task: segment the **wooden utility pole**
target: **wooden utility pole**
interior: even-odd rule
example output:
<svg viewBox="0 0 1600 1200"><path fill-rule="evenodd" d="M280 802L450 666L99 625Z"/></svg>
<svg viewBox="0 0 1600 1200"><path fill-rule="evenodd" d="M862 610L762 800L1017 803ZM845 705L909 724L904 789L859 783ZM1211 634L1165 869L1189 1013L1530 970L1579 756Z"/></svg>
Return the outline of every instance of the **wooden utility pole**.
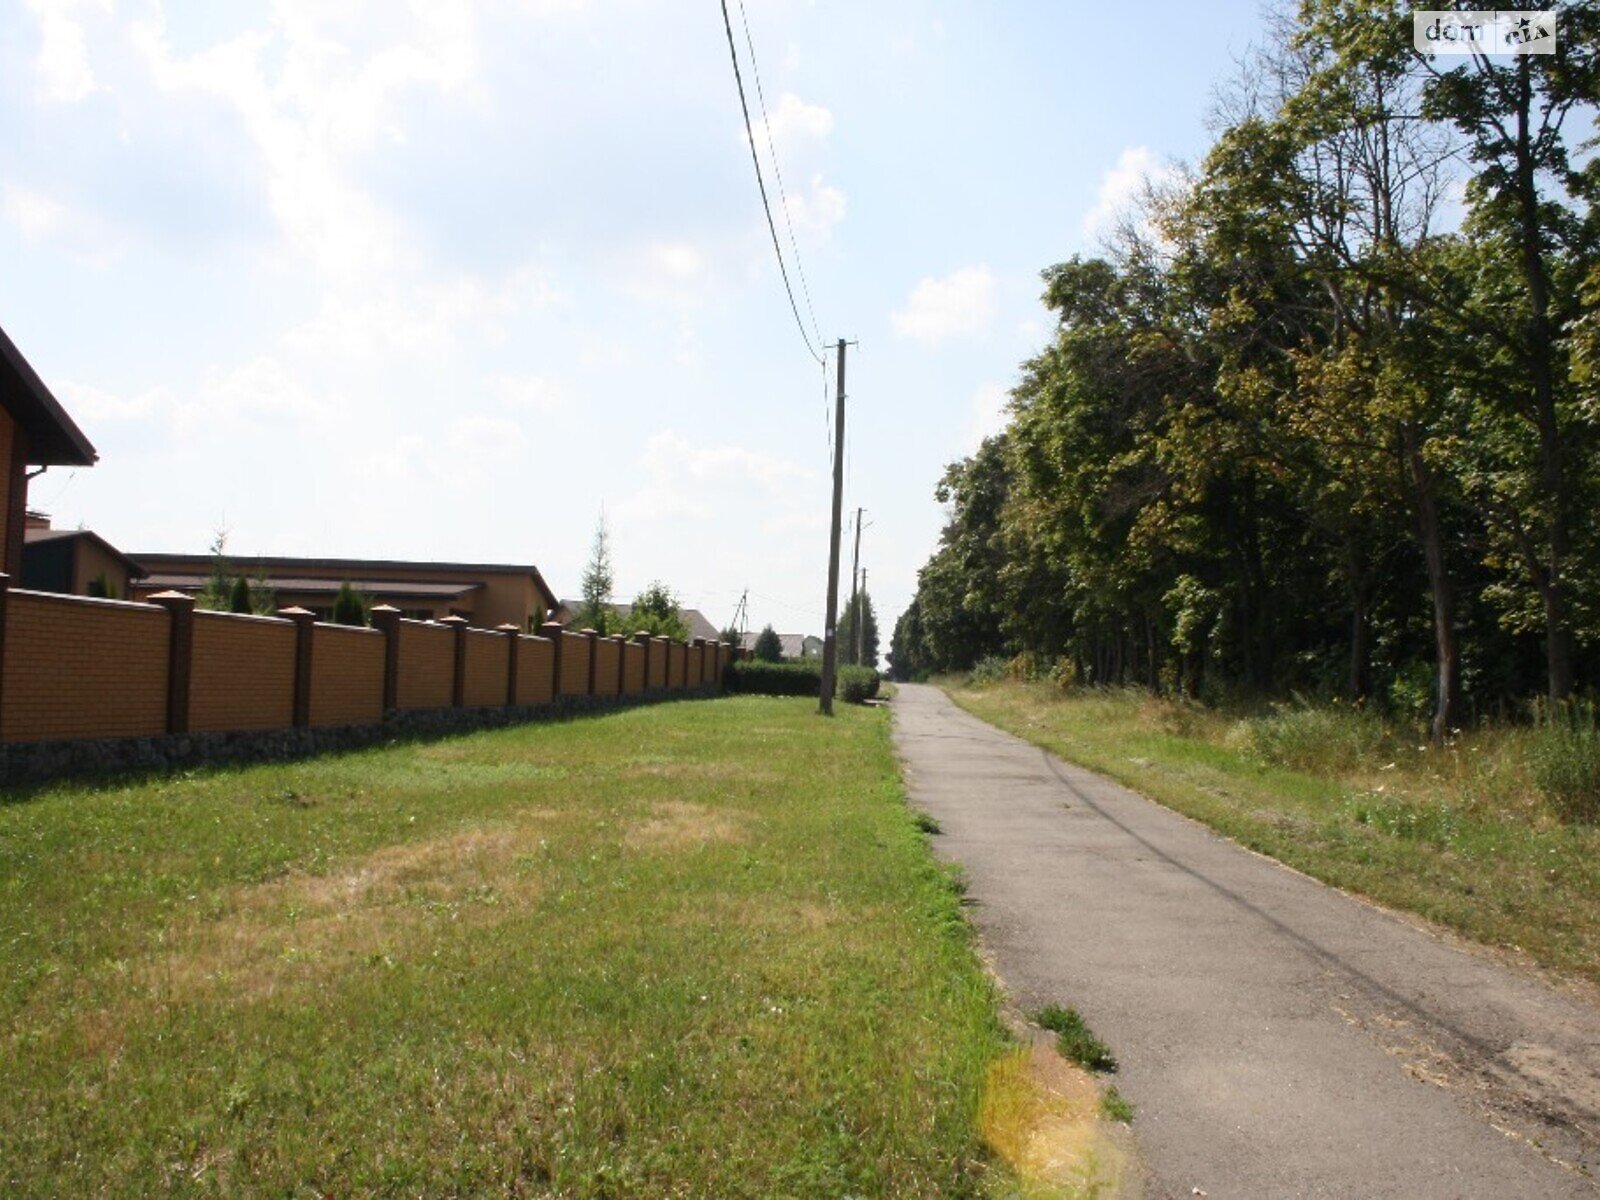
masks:
<svg viewBox="0 0 1600 1200"><path fill-rule="evenodd" d="M863 621L867 590L866 586L867 570L862 568L860 574L860 583L857 604L853 621L853 636L855 647L853 662L857 665L869 665L864 662L865 645L863 627Z"/></svg>
<svg viewBox="0 0 1600 1200"><path fill-rule="evenodd" d="M855 648L859 641L858 632L859 618L858 597L859 559L863 509L858 507L855 522L854 548L852 567L852 589L850 607L852 622L852 643L849 661L854 662L858 661Z"/></svg>
<svg viewBox="0 0 1600 1200"><path fill-rule="evenodd" d="M825 715L833 715L833 696L836 672L836 612L837 608L842 506L845 424L846 342L841 337L837 344L837 369L835 437L830 535L830 546L822 672L820 684L819 711Z"/></svg>

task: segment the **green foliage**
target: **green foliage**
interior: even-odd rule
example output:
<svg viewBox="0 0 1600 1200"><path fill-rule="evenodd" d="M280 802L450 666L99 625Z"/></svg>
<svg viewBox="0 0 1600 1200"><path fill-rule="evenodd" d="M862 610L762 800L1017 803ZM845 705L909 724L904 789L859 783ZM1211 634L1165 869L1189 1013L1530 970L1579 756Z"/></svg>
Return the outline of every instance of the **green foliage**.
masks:
<svg viewBox="0 0 1600 1200"><path fill-rule="evenodd" d="M254 610L252 593L248 579L241 575L234 578L230 591L229 604L229 611L236 614L251 614Z"/></svg>
<svg viewBox="0 0 1600 1200"><path fill-rule="evenodd" d="M775 662L759 659L732 662L725 681L730 692L778 695L820 696L822 667L820 660L810 659L797 662ZM837 670L836 691L847 703L861 704L877 696L880 684L878 673L866 667L845 666Z"/></svg>
<svg viewBox="0 0 1600 1200"><path fill-rule="evenodd" d="M1011 677L1010 660L1003 655L987 655L974 664L968 675L969 682L980 685L1003 682Z"/></svg>
<svg viewBox="0 0 1600 1200"><path fill-rule="evenodd" d="M1230 735L1230 741L1248 754L1265 763L1312 771L1341 771L1387 761L1386 753L1393 745L1383 722L1374 714L1348 705L1317 706L1297 704L1275 706L1270 714L1240 721Z"/></svg>
<svg viewBox="0 0 1600 1200"><path fill-rule="evenodd" d="M636 596L628 614L619 618L620 626L615 632L630 636L639 632L647 632L654 636L668 637L676 641L687 641L690 637L690 630L682 615L677 597L661 581L654 581L643 591Z"/></svg>
<svg viewBox="0 0 1600 1200"><path fill-rule="evenodd" d="M337 624L353 626L366 626L370 624L371 598L366 596L354 587L350 580L345 580L336 594L332 608L332 621Z"/></svg>
<svg viewBox="0 0 1600 1200"><path fill-rule="evenodd" d="M207 581L196 594L196 607L203 610L216 611L231 611L233 580L232 568L226 553L227 531L219 527L215 532L209 551L211 563Z"/></svg>
<svg viewBox="0 0 1600 1200"><path fill-rule="evenodd" d="M1074 1008L1051 1005L1034 1014L1033 1021L1041 1027L1057 1034L1057 1049L1062 1056L1089 1070L1099 1072L1115 1072L1119 1066L1108 1046L1091 1032L1080 1013Z"/></svg>
<svg viewBox="0 0 1600 1200"><path fill-rule="evenodd" d="M753 660L739 660L730 664L726 682L729 692L787 696L792 695L816 697L820 695L821 668L818 662L777 662L758 658Z"/></svg>
<svg viewBox="0 0 1600 1200"><path fill-rule="evenodd" d="M1539 791L1564 822L1600 825L1600 722L1593 704L1566 704L1557 710L1536 730L1529 752L1532 773Z"/></svg>
<svg viewBox="0 0 1600 1200"><path fill-rule="evenodd" d="M879 632L877 618L870 594L862 589L856 594L854 607L847 601L836 629L836 643L841 662L875 668L879 653ZM861 611L861 647L858 655L854 617L856 607Z"/></svg>
<svg viewBox="0 0 1600 1200"><path fill-rule="evenodd" d="M763 662L778 663L783 659L781 638L770 624L762 629L755 641L753 651L755 658Z"/></svg>
<svg viewBox="0 0 1600 1200"><path fill-rule="evenodd" d="M1101 1112L1107 1119L1126 1124L1131 1123L1135 1115L1133 1106L1120 1093L1116 1085L1110 1085L1102 1092L1100 1100Z"/></svg>
<svg viewBox="0 0 1600 1200"><path fill-rule="evenodd" d="M837 668L837 685L839 693L846 702L860 704L877 697L880 684L880 677L876 670L869 667L853 665L845 665Z"/></svg>
<svg viewBox="0 0 1600 1200"><path fill-rule="evenodd" d="M1232 694L1341 696L1428 723L1435 740L1541 690L1556 699L1600 681L1600 480L1600 322L1592 311L1600 290L1600 160L1574 149L1600 77L1600 7L1573 5L1569 54L1495 62L1415 57L1384 6L1308 0L1277 25L1219 104L1217 140L1196 170L1142 201L1139 218L1097 257L1072 259L1043 271L1043 300L1057 318L1050 340L1022 365L1004 430L947 470L935 493L948 520L893 634L890 661L897 679L968 671L984 659L1030 652L1076 685L1138 685L1216 702ZM1440 197L1465 184L1466 225L1451 233Z"/></svg>
<svg viewBox="0 0 1600 1200"><path fill-rule="evenodd" d="M121 599L120 591L110 578L106 571L102 571L90 579L87 585L87 595L94 598L115 599Z"/></svg>
<svg viewBox="0 0 1600 1200"><path fill-rule="evenodd" d="M597 521L590 559L581 579L582 603L574 617L573 626L578 629L592 628L604 637L625 631L612 603L614 580L609 545L609 533L603 512Z"/></svg>

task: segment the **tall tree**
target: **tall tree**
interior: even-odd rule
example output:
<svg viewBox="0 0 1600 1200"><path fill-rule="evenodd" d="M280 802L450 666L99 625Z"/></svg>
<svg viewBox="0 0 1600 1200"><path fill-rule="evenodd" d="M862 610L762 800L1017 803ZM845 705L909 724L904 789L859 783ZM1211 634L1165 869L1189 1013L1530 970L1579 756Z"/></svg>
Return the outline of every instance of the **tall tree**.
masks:
<svg viewBox="0 0 1600 1200"><path fill-rule="evenodd" d="M620 624L612 603L614 581L607 523L603 511L596 523L590 559L581 579L582 604L574 619L579 628L593 628L603 635L617 633Z"/></svg>

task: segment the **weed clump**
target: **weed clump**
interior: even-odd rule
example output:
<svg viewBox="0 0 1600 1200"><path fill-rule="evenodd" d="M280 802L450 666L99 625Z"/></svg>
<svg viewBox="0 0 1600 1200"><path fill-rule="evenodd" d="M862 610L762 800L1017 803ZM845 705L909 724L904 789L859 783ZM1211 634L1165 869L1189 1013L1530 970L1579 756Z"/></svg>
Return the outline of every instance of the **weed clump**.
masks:
<svg viewBox="0 0 1600 1200"><path fill-rule="evenodd" d="M1537 789L1564 822L1591 825L1600 824L1600 723L1593 705L1568 705L1553 713L1531 738L1528 751L1529 767Z"/></svg>
<svg viewBox="0 0 1600 1200"><path fill-rule="evenodd" d="M1369 763L1381 755L1390 738L1381 719L1370 713L1352 707L1277 706L1269 715L1247 718L1236 725L1229 738L1238 748L1260 762L1314 772L1332 772Z"/></svg>
<svg viewBox="0 0 1600 1200"><path fill-rule="evenodd" d="M1057 1049L1062 1056L1091 1071L1111 1073L1117 1070L1118 1064L1109 1047L1092 1032L1076 1009L1050 1005L1034 1015L1034 1022L1040 1026L1057 1034Z"/></svg>

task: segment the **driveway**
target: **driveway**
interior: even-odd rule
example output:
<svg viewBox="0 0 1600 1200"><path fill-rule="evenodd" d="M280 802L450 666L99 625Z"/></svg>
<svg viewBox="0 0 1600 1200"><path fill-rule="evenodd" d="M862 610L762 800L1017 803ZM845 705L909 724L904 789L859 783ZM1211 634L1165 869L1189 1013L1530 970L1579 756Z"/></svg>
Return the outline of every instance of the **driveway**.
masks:
<svg viewBox="0 0 1600 1200"><path fill-rule="evenodd" d="M966 868L979 936L1014 1002L1028 1012L1051 1002L1076 1006L1121 1060L1118 1087L1137 1109L1134 1128L1156 1195L1180 1197L1596 1197L1600 1163L1600 1008L1432 929L1317 883L1093 773L1064 762L965 713L934 687L903 685L893 703L895 736L913 803L940 822L935 850Z"/></svg>

